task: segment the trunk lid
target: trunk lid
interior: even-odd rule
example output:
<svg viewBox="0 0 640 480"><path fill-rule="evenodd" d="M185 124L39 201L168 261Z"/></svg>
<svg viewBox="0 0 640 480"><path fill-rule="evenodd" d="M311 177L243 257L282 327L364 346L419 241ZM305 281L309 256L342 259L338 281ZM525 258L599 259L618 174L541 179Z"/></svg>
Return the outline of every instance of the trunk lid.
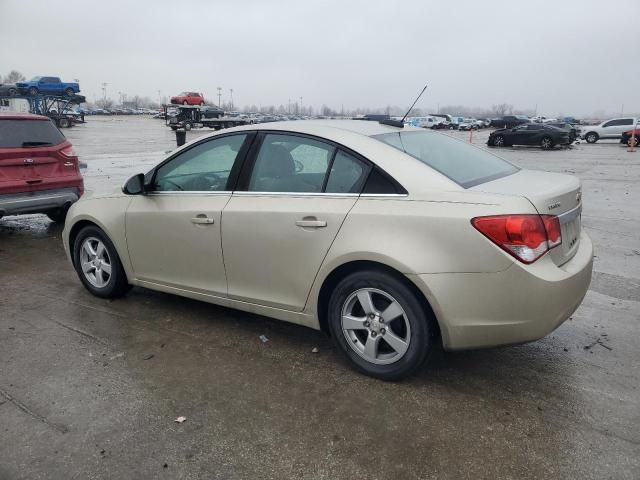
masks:
<svg viewBox="0 0 640 480"><path fill-rule="evenodd" d="M521 196L527 198L541 215L555 215L559 217L562 235L562 243L548 253L557 265L561 265L571 259L577 250L580 242L582 201L581 200L581 184L578 178L573 176L555 173L530 170L521 170L514 174L472 187L470 190L499 194Z"/></svg>

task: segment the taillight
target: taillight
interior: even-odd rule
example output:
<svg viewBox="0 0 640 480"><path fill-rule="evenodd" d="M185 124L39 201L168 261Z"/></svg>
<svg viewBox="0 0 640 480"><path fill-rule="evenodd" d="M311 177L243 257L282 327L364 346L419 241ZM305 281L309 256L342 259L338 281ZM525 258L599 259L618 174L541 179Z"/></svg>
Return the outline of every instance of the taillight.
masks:
<svg viewBox="0 0 640 480"><path fill-rule="evenodd" d="M471 223L476 229L501 248L524 263L529 264L534 262L542 256L549 250L561 244L561 232L559 220L556 216L531 214L523 214L519 215L503 215L472 218Z"/></svg>
<svg viewBox="0 0 640 480"><path fill-rule="evenodd" d="M74 150L72 145L70 145L60 150L60 152L64 157L69 158L73 158L78 156Z"/></svg>

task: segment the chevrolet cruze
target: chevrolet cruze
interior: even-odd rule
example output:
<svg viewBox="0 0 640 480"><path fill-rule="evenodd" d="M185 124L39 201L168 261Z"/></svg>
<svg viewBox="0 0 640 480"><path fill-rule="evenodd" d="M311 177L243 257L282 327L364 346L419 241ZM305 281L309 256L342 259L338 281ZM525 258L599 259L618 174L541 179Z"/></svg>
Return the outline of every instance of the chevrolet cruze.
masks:
<svg viewBox="0 0 640 480"><path fill-rule="evenodd" d="M593 248L581 225L581 185L573 176L520 169L488 152L439 133L382 122L354 121L306 121L250 125L217 132L184 145L147 173L133 176L120 191L106 195L86 195L69 210L63 234L65 247L82 283L94 295L110 298L123 295L133 285L193 298L324 330L333 337L340 351L363 373L386 380L400 379L415 371L425 361L438 341L447 351L535 341L552 331L573 313L583 299L591 279Z"/></svg>

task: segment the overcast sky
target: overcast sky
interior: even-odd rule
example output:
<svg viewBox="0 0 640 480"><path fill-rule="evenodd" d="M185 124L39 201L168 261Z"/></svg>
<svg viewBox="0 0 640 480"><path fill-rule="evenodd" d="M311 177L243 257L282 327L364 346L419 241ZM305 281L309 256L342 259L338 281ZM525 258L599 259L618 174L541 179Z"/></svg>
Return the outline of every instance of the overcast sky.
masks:
<svg viewBox="0 0 640 480"><path fill-rule="evenodd" d="M599 111L614 113L640 111L639 80L640 0L566 0L532 1L455 0L378 1L248 0L217 1L103 0L0 0L0 76L15 68L27 76L60 75L66 80L80 79L82 91L91 99L102 97L101 82L108 82L107 95L117 100L119 91L158 99L158 91L164 96L190 89L201 91L211 100L216 100L216 87L223 87L224 101L233 87L235 105L286 105L289 99L319 107L324 103L336 109L409 104L426 82L430 87L417 106L432 109L439 105L489 106L507 102L519 108L538 108L538 113L583 115Z"/></svg>

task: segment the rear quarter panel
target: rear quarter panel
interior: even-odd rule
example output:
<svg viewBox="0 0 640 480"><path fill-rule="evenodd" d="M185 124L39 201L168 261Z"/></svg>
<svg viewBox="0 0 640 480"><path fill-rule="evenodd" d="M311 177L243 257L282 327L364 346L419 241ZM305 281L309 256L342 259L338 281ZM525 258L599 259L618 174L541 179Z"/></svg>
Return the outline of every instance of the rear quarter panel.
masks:
<svg viewBox="0 0 640 480"><path fill-rule="evenodd" d="M381 263L407 275L461 272L497 272L505 270L513 263L513 259L473 228L469 220L477 216L513 213L537 213L531 203L522 197L479 193L465 192L432 192L406 198L361 197L348 215L321 267L310 294L306 312L314 315L317 311L317 300L322 284L332 271L343 264L354 261L371 261ZM424 292L428 299L430 292Z"/></svg>

